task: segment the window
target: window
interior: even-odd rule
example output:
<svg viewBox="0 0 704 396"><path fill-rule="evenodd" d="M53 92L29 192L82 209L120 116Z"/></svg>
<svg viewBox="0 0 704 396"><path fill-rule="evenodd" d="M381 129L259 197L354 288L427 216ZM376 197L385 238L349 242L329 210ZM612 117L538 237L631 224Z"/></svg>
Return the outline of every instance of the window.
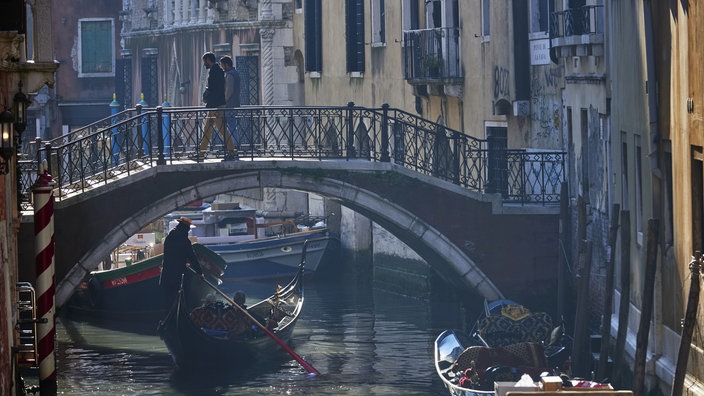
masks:
<svg viewBox="0 0 704 396"><path fill-rule="evenodd" d="M582 170L580 183L582 188L582 193L585 197L589 197L590 164L589 149L589 137L588 110L583 108L580 111L580 140L581 150L580 154L581 156L581 170Z"/></svg>
<svg viewBox="0 0 704 396"><path fill-rule="evenodd" d="M365 60L364 31L364 0L346 0L346 41L347 73L363 73Z"/></svg>
<svg viewBox="0 0 704 396"><path fill-rule="evenodd" d="M443 27L443 2L440 0L426 0L425 3L425 11L426 17L425 21L426 25L426 28L436 28Z"/></svg>
<svg viewBox="0 0 704 396"><path fill-rule="evenodd" d="M372 32L372 46L384 46L386 42L385 35L385 0L372 0L371 6L372 6L371 12Z"/></svg>
<svg viewBox="0 0 704 396"><path fill-rule="evenodd" d="M675 260L664 259L662 262L662 268L659 272L662 276L662 289L661 294L663 298L662 307L663 323L671 329L678 329L680 323L679 318L684 316L683 310L679 302L680 280L678 266ZM673 246L673 232L672 181L672 154L669 147L664 147L664 155L663 168L665 176L664 180L666 191L664 197L666 201L666 212L664 224L665 237L661 239L666 246ZM692 204L692 208L700 212L704 205L702 198L701 180L703 180L701 176L701 161L695 161L699 164L693 163L692 175L699 174L699 178L691 180L694 182L699 181L699 188L693 188ZM667 248L665 257L669 257L668 252ZM700 214L698 219L702 219ZM696 212L692 213L696 216Z"/></svg>
<svg viewBox="0 0 704 396"><path fill-rule="evenodd" d="M419 6L419 0L403 0L402 5L402 28L404 31L409 30L414 30L419 28Z"/></svg>
<svg viewBox="0 0 704 396"><path fill-rule="evenodd" d="M305 0L304 7L304 22L305 44L305 70L308 72L314 72L318 73L322 71L322 7L321 0Z"/></svg>
<svg viewBox="0 0 704 396"><path fill-rule="evenodd" d="M622 210L629 210L629 184L628 173L629 169L628 164L628 151L627 136L626 132L622 131L621 134L621 152L622 156L621 161L621 204Z"/></svg>
<svg viewBox="0 0 704 396"><path fill-rule="evenodd" d="M572 114L572 109L569 105L566 109L566 122L568 145L566 147L573 148L575 143L573 127ZM576 160L577 159L573 158L569 167L568 165L569 180L576 180ZM573 188L572 195L576 195L576 183L570 183L567 185Z"/></svg>
<svg viewBox="0 0 704 396"><path fill-rule="evenodd" d="M635 215L636 225L636 230L638 233L638 238L642 244L643 232L643 196L642 173L642 155L641 144L639 135L634 135L634 142L635 148L634 156L635 154L634 163L635 167L634 171L635 191L635 201L636 211Z"/></svg>
<svg viewBox="0 0 704 396"><path fill-rule="evenodd" d="M481 0L482 31L482 36L487 40L490 35L490 0Z"/></svg>
<svg viewBox="0 0 704 396"><path fill-rule="evenodd" d="M550 14L548 0L530 0L530 32L533 33L540 33L538 32L547 33L549 30L549 16Z"/></svg>
<svg viewBox="0 0 704 396"><path fill-rule="evenodd" d="M78 24L78 77L109 77L114 76L115 55L114 46L114 19L79 19Z"/></svg>

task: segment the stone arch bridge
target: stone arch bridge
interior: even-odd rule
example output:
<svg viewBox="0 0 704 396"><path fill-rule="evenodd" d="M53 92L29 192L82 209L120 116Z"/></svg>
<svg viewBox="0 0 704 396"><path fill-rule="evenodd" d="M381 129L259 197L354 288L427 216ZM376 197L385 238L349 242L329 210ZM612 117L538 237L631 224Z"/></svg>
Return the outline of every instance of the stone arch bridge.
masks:
<svg viewBox="0 0 704 396"><path fill-rule="evenodd" d="M410 246L446 280L490 299L539 297L557 283L558 197L542 192L544 200L515 201L511 192L511 172L505 170L494 181L500 188L489 189L491 177L479 176L487 181L482 188L471 188L470 166L472 149L467 142L458 144L458 132L424 121L389 115L389 109L361 109L351 106L339 108L342 113L340 125L322 124L323 116L305 116L303 120L291 118L292 111L262 118L263 108L246 108L239 113L240 161L220 161L216 142L210 148L215 159L186 159L186 150L197 145L186 143L188 132L198 139L198 124L190 121L204 115L192 109L182 123L173 122L184 109L166 115L163 109L133 109L134 114L118 114L107 124L84 129L83 134L37 147L36 157L46 162L57 183L54 221L56 249L57 306L64 304L88 271L93 270L99 261L145 225L197 199L237 190L270 187L315 193L364 215ZM32 227L26 222L21 231L20 262L32 263ZM278 140L262 133L278 128L291 132ZM426 135L423 146L408 136L422 133L435 138L429 143ZM317 128L326 135L310 136L297 131L302 124L308 132ZM497 155L504 166L510 162L508 149ZM385 133L378 133L373 124L377 121ZM491 173L491 166L483 166L483 175ZM30 161L24 169L36 167L37 161ZM361 116L349 115L357 111L369 113ZM431 163L427 172L419 163ZM522 197L529 195L524 183ZM29 178L21 184L28 190ZM399 143L404 145L403 153L398 152ZM186 124L192 129L179 131ZM526 169L525 157L520 167Z"/></svg>

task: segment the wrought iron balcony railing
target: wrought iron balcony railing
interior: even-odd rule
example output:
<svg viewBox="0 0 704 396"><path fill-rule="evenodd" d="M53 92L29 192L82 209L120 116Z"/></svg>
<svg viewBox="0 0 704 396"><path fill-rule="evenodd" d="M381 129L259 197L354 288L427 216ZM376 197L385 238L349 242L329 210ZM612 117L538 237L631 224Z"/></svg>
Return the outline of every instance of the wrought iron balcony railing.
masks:
<svg viewBox="0 0 704 396"><path fill-rule="evenodd" d="M565 179L565 154L560 152L534 152L488 149L487 141L478 139L387 105L377 108L364 108L351 105L340 107L308 107L246 106L234 109L166 108L131 109L46 143L33 142L36 159L20 161L22 199L28 199L30 189L36 179L38 164L45 160L56 183L55 195L59 200L156 165L167 165L196 157L206 119L219 112L225 116L228 131L236 133L236 143L240 159L266 158L364 160L375 162L388 162L483 193L500 193L505 202L550 204L559 202L560 185ZM223 158L226 154L221 140L215 139L208 148L207 158Z"/></svg>
<svg viewBox="0 0 704 396"><path fill-rule="evenodd" d="M463 77L461 65L461 30L457 28L441 28L412 30L404 31L404 49L405 79L412 83L438 83L442 80L461 80Z"/></svg>
<svg viewBox="0 0 704 396"><path fill-rule="evenodd" d="M600 34L604 32L604 24L603 5L590 5L581 7L572 8L552 13L550 17L550 35L551 39L558 38L564 38L572 36L576 36Z"/></svg>

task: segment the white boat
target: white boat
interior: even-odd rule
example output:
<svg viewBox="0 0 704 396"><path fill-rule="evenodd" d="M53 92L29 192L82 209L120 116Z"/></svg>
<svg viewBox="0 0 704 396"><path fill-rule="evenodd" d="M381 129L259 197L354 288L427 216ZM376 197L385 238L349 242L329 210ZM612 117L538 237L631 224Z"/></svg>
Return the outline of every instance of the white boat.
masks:
<svg viewBox="0 0 704 396"><path fill-rule="evenodd" d="M203 204L177 211L166 216L170 228L176 225L176 219L183 216L189 217L195 227L191 229L191 234L193 240L207 247L221 256L227 264L227 268L221 280L249 280L290 277L297 273L303 245L306 240L311 240L307 248L306 272L315 272L326 250L329 240L329 232L322 219L309 226L296 223L290 220L280 222L264 223L263 217L257 217L255 209L239 207L235 202L224 204Z"/></svg>

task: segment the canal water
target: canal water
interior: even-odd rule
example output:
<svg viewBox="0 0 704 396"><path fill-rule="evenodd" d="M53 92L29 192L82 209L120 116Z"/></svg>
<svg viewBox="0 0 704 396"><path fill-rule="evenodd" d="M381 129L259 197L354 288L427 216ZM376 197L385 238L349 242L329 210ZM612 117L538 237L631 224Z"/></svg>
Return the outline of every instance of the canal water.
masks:
<svg viewBox="0 0 704 396"><path fill-rule="evenodd" d="M433 341L440 332L448 328L462 326L457 303L452 301L428 301L391 294L368 286L349 285L345 281L316 279L306 283L304 307L289 346L323 375L311 376L286 352L272 355L243 371L200 374L179 371L174 366L166 348L154 330L133 324L128 331L116 324L102 324L73 320L60 316L57 320L57 357L58 393L64 395L376 395L447 395L446 391L435 373L433 362ZM229 296L238 289L246 292L248 305L272 294L275 285L270 283L227 283L222 288Z"/></svg>

